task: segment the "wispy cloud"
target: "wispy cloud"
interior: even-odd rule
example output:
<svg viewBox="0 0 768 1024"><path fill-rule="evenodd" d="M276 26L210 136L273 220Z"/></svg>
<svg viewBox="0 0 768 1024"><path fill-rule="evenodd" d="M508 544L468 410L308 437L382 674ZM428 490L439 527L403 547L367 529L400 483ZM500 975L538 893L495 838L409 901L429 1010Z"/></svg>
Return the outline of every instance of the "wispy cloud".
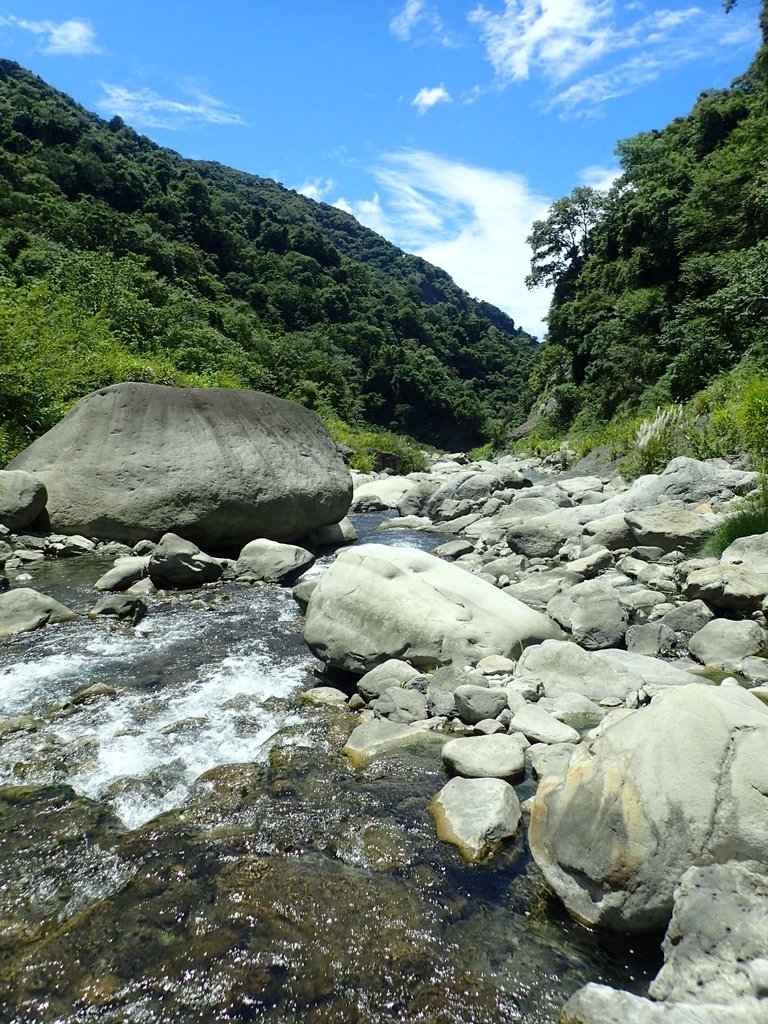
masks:
<svg viewBox="0 0 768 1024"><path fill-rule="evenodd" d="M670 70L692 61L717 59L725 51L757 43L756 27L733 14L707 13L695 5L672 10L665 8L649 11L645 5L633 4L620 6L612 0L504 0L503 9L491 12L482 3L469 14L469 22L479 30L487 58L493 68L497 84L502 86L540 75L556 90L544 109L558 108L562 115L598 110L603 103L635 90Z"/></svg>
<svg viewBox="0 0 768 1024"><path fill-rule="evenodd" d="M336 182L331 178L316 177L312 179L307 179L296 191L309 198L319 201L323 200L327 196L336 188Z"/></svg>
<svg viewBox="0 0 768 1024"><path fill-rule="evenodd" d="M584 168L579 172L578 177L579 183L603 191L607 191L621 175L622 171L618 166L606 167L599 165L591 165Z"/></svg>
<svg viewBox="0 0 768 1024"><path fill-rule="evenodd" d="M223 102L193 87L183 90L187 100L169 99L148 88L132 90L124 86L102 83L103 94L97 102L97 107L102 113L120 116L134 127L170 129L188 128L205 124L228 125L247 125L238 113L228 109Z"/></svg>
<svg viewBox="0 0 768 1024"><path fill-rule="evenodd" d="M533 221L546 215L549 200L534 193L522 175L460 163L422 150L385 154L373 170L378 188L371 199L353 203L341 197L335 204L396 244L447 270L465 290L508 311L519 325L539 335L543 334L543 318L550 302L547 290L527 291L523 280L529 271L530 251L525 241Z"/></svg>
<svg viewBox="0 0 768 1024"><path fill-rule="evenodd" d="M398 39L404 42L426 43L428 42L450 47L456 44L450 33L447 32L443 21L434 6L426 0L405 0L404 5L389 23L390 32Z"/></svg>
<svg viewBox="0 0 768 1024"><path fill-rule="evenodd" d="M52 56L80 56L92 54L100 54L104 52L96 43L96 32L88 21L80 19L71 19L56 23L49 20L35 21L11 16L0 16L0 26L14 27L43 38L40 52Z"/></svg>
<svg viewBox="0 0 768 1024"><path fill-rule="evenodd" d="M422 115L428 110L440 102L451 103L452 99L446 88L442 85L430 88L426 87L421 88L411 102L411 106L416 107L419 114Z"/></svg>

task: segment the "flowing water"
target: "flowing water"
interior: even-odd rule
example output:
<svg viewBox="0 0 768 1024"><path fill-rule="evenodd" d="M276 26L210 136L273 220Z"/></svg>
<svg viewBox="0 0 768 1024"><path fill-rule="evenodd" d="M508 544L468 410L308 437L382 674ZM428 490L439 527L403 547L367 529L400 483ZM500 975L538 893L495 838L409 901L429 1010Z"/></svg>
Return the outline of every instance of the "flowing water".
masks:
<svg viewBox="0 0 768 1024"><path fill-rule="evenodd" d="M572 922L546 892L521 835L485 866L467 866L453 847L437 841L426 804L446 780L435 752L397 754L356 773L338 753L356 721L345 709L311 709L298 700L317 667L301 639L301 614L287 589L224 583L194 593L148 598L149 614L136 628L85 618L17 638L0 648L0 1019L17 1024L96 1022L103 1024L178 1024L227 1021L480 1024L555 1022L566 996L586 980L603 980L641 992L658 965L658 943L642 949L598 937ZM36 563L30 585L84 612L94 604L93 582L107 567L97 557ZM357 517L361 539L431 548L442 538L393 530L370 536L382 516ZM324 572L326 556L309 573ZM78 696L97 684L101 694Z"/></svg>

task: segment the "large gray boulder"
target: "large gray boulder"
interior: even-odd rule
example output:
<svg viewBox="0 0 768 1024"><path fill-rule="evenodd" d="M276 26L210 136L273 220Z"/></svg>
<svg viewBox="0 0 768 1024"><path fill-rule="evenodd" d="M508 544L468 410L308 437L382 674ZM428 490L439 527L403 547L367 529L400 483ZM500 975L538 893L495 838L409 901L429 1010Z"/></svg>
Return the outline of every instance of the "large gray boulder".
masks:
<svg viewBox="0 0 768 1024"><path fill-rule="evenodd" d="M650 995L659 1001L719 1004L730 1005L740 999L764 996L768 965L768 871L765 864L732 861L724 864L690 868L683 876L674 896L674 912L664 940L665 965L650 986Z"/></svg>
<svg viewBox="0 0 768 1024"><path fill-rule="evenodd" d="M572 914L585 923L630 932L653 931L665 926L670 919L674 890L687 867L736 860L765 860L768 856L768 762L764 756L768 739L768 707L739 687L711 687L695 684L671 690L604 730L596 740L576 747L564 778L545 777L540 784L533 803L529 836L532 853L544 876Z"/></svg>
<svg viewBox="0 0 768 1024"><path fill-rule="evenodd" d="M768 1010L762 1000L743 1000L731 1006L724 1006L719 1004L657 1003L625 991L616 990L604 985L589 983L574 993L563 1008L558 1024L768 1024Z"/></svg>
<svg viewBox="0 0 768 1024"><path fill-rule="evenodd" d="M43 480L31 473L20 470L0 471L0 524L13 531L29 527L45 508L47 493Z"/></svg>
<svg viewBox="0 0 768 1024"><path fill-rule="evenodd" d="M47 624L67 621L77 617L75 613L59 602L30 588L19 588L0 593L0 640L20 633L32 631Z"/></svg>
<svg viewBox="0 0 768 1024"><path fill-rule="evenodd" d="M163 533L174 532L208 549L222 547L235 548L260 535L278 540L297 540L319 527L338 522L346 514L351 498L351 477L332 439L317 416L299 405L257 392L225 389L185 389L139 383L123 383L102 389L81 400L64 419L15 458L8 468L37 474L48 488L47 523L55 531L133 542L143 538L158 539Z"/></svg>
<svg viewBox="0 0 768 1024"><path fill-rule="evenodd" d="M324 575L308 601L303 638L316 656L332 666L362 674L390 657L407 660L418 668L426 669L449 664L473 664L488 655L516 656L526 645L562 635L559 628L550 618L529 608L456 565L417 550L370 544L342 551Z"/></svg>
<svg viewBox="0 0 768 1024"><path fill-rule="evenodd" d="M733 620L718 618L709 622L691 637L688 644L689 651L701 664L723 667L740 661L745 658L760 654L765 647L768 640L768 634L753 620Z"/></svg>
<svg viewBox="0 0 768 1024"><path fill-rule="evenodd" d="M722 563L742 565L754 572L768 573L768 533L741 537L734 541L723 551L720 559Z"/></svg>

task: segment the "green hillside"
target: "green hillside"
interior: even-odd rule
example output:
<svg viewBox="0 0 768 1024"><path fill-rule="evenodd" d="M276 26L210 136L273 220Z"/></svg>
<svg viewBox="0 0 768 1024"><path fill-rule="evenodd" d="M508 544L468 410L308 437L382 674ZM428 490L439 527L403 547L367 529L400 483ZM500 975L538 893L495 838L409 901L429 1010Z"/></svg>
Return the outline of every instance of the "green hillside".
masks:
<svg viewBox="0 0 768 1024"><path fill-rule="evenodd" d="M688 117L676 119L666 127L621 141L617 149L623 173L606 195L581 187L552 206L547 220L536 223L530 240L534 251L530 282L554 284L548 339L530 384L529 401L540 404L548 398L550 429L588 432L607 420L685 400L735 367L758 375L768 369L768 50L768 16L764 3L761 18L764 44L749 70L727 89L701 94Z"/></svg>
<svg viewBox="0 0 768 1024"><path fill-rule="evenodd" d="M532 340L498 309L469 297L443 271L401 251L338 209L309 200L273 182L213 163L187 160L137 134L116 117L105 123L15 63L0 60L0 427L3 459L57 420L72 401L97 387L123 379L251 387L292 398L354 424L372 423L446 446L475 444L494 429L494 417L516 410L536 352Z"/></svg>

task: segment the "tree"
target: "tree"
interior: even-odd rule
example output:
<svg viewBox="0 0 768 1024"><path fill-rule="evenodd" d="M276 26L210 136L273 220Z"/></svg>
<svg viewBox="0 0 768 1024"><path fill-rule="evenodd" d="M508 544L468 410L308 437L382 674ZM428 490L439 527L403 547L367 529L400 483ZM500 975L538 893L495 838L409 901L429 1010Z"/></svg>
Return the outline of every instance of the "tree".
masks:
<svg viewBox="0 0 768 1024"><path fill-rule="evenodd" d="M578 186L566 197L560 199L551 205L547 219L534 221L531 235L526 239L532 249L531 272L526 278L526 285L530 288L542 285L555 286L564 275L578 267L590 253L589 234L605 212L608 194L587 186Z"/></svg>

